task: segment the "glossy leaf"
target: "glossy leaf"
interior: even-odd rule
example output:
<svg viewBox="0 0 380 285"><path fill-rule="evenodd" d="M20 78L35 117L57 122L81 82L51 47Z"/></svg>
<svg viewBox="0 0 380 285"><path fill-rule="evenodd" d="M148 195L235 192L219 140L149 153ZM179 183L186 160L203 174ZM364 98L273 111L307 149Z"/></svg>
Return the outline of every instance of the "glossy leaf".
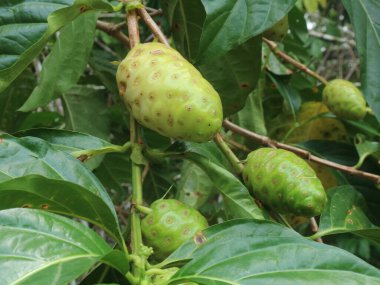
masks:
<svg viewBox="0 0 380 285"><path fill-rule="evenodd" d="M100 152L108 150L111 151L116 147L119 147L97 137L82 133L73 131L56 129L38 128L40 129L34 129L23 131L17 132L15 135L19 137L27 136L31 136L35 137L40 138L50 143L55 149L63 151L69 153L78 159L81 150L85 150L89 151ZM104 155L99 155L89 157L83 162L91 171L99 166L103 159Z"/></svg>
<svg viewBox="0 0 380 285"><path fill-rule="evenodd" d="M78 160L66 153L55 149L48 143L40 139L31 137L17 138L6 135L1 135L0 154L0 181L6 181L11 179L35 174L46 178L71 182L83 187L82 189L87 191L96 196L103 201L103 207L98 209L98 211L106 211L112 214L114 222L117 226L117 217L111 200L106 191L97 178ZM119 241L122 240L118 227L112 230L113 233L117 233ZM68 203L75 203L75 200L68 199Z"/></svg>
<svg viewBox="0 0 380 285"><path fill-rule="evenodd" d="M212 1L202 0L207 15L203 27L203 31L200 40L197 61L202 62L210 61L226 53L230 50L245 42L249 39L260 34L267 29L272 26L286 15L297 1L289 0L278 1L274 0L264 1L256 1L230 0Z"/></svg>
<svg viewBox="0 0 380 285"><path fill-rule="evenodd" d="M0 209L4 209L21 207L41 209L60 214L76 217L90 222L104 229L117 241L121 241L118 224L114 212L99 196L79 185L66 181L48 178L37 175L28 175L13 179L0 183Z"/></svg>
<svg viewBox="0 0 380 285"><path fill-rule="evenodd" d="M361 72L361 79L363 87L363 92L378 121L380 121L380 97L377 95L380 88L380 82L378 79L380 76L380 68L375 59L380 57L380 24L378 16L380 12L380 2L375 0L342 0L343 3L349 15L353 25L355 33L357 48L359 52Z"/></svg>
<svg viewBox="0 0 380 285"><path fill-rule="evenodd" d="M178 183L177 199L182 202L196 209L200 207L207 201L211 194L215 192L213 184L205 172L192 162L186 161L182 167L181 172L181 177Z"/></svg>
<svg viewBox="0 0 380 285"><path fill-rule="evenodd" d="M96 89L83 86L75 86L62 96L64 104L66 128L74 131L86 133L107 140L109 136L109 120L106 113L104 96L103 99L101 95Z"/></svg>
<svg viewBox="0 0 380 285"><path fill-rule="evenodd" d="M92 10L103 10L112 11L112 6L101 0L76 0L73 5L68 7L73 1L69 0L41 1L23 0L19 1L13 0L11 1L2 1L0 5L1 20L0 35L0 67L0 92L4 90L27 66L39 53L53 34L65 25L73 20L84 12Z"/></svg>
<svg viewBox="0 0 380 285"><path fill-rule="evenodd" d="M321 216L319 228L319 232L314 235L314 237L341 233L347 233L349 232L359 236L367 238L375 242L380 244L380 228L373 225L366 215L366 204L364 199L360 193L355 190L352 186L345 185L345 186L338 187L330 190L327 193L329 197L328 202Z"/></svg>
<svg viewBox="0 0 380 285"><path fill-rule="evenodd" d="M51 284L64 285L76 278L88 270L105 256L113 250L103 239L90 229L79 223L66 218L45 211L26 209L11 209L0 211L0 276L1 284L7 285L12 284L28 285L31 284Z"/></svg>
<svg viewBox="0 0 380 285"><path fill-rule="evenodd" d="M243 284L334 284L378 284L380 280L380 271L353 255L341 249L311 241L301 236L297 233L280 225L266 221L249 220L244 219L240 220L234 220L210 227L197 236L184 244L167 259L171 260L192 259L173 276L169 284L179 284L186 281L191 281L200 284L213 284L218 285L232 284L236 285Z"/></svg>
<svg viewBox="0 0 380 285"><path fill-rule="evenodd" d="M95 28L97 17L97 13L85 13L66 25L60 32L59 37L42 66L42 70L39 77L39 82L28 99L20 109L20 111L30 111L34 109L45 105L65 92L76 83L86 67L95 37Z"/></svg>

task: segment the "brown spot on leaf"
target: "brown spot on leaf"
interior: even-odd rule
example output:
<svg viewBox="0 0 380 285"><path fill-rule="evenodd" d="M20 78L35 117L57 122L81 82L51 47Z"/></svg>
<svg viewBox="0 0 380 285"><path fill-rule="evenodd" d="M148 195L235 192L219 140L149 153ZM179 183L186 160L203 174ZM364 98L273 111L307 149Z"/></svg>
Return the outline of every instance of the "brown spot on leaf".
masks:
<svg viewBox="0 0 380 285"><path fill-rule="evenodd" d="M47 204L42 204L41 207L41 209L46 210L50 209L49 208L49 205Z"/></svg>
<svg viewBox="0 0 380 285"><path fill-rule="evenodd" d="M32 205L30 204L24 204L20 207L25 208L32 208Z"/></svg>
<svg viewBox="0 0 380 285"><path fill-rule="evenodd" d="M206 242L207 240L207 239L203 233L202 231L199 231L194 235L193 240L196 245L200 245Z"/></svg>

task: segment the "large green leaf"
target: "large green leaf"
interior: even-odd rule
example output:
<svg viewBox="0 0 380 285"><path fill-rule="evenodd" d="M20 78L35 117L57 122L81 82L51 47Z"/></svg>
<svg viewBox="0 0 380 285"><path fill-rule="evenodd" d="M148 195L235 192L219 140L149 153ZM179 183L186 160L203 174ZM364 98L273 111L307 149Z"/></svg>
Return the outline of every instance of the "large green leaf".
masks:
<svg viewBox="0 0 380 285"><path fill-rule="evenodd" d="M4 209L20 207L42 209L56 213L79 218L90 222L107 231L116 241L123 242L119 233L119 227L113 211L98 195L76 184L66 181L48 178L37 175L28 175L13 179L0 183L0 209Z"/></svg>
<svg viewBox="0 0 380 285"><path fill-rule="evenodd" d="M169 284L179 284L187 281L191 281L205 285L221 285L282 284L303 284L380 284L380 271L353 255L341 249L308 240L292 230L277 224L266 221L250 220L242 220L234 220L210 227L194 238L184 244L167 259L171 260L192 259L173 276Z"/></svg>
<svg viewBox="0 0 380 285"><path fill-rule="evenodd" d="M15 135L19 137L28 136L37 137L42 139L50 143L55 149L64 151L73 155L74 154L81 150L102 150L114 147L115 146L108 142L97 137L92 136L87 134L66 130L53 129L41 128L36 129L32 129L24 131L17 132ZM97 155L85 161L84 163L91 171L99 166L103 159L103 155Z"/></svg>
<svg viewBox="0 0 380 285"><path fill-rule="evenodd" d="M20 285L45 284L65 285L90 269L93 265L112 252L112 248L99 236L84 225L66 218L45 211L26 209L11 209L0 211L0 276L1 284L5 285L16 284ZM128 260L124 257L124 262L128 265Z"/></svg>
<svg viewBox="0 0 380 285"><path fill-rule="evenodd" d="M272 26L287 14L295 4L296 0L284 0L280 1L272 0L260 1L248 0L224 0L214 1L202 0L207 15L203 27L203 31L200 39L198 52L196 60L200 62L210 61L225 54L230 50L238 46L253 37L260 34L267 29Z"/></svg>
<svg viewBox="0 0 380 285"><path fill-rule="evenodd" d="M361 78L364 93L369 105L372 109L379 122L380 120L380 98L378 95L380 88L380 68L376 59L380 59L380 23L379 19L380 9L380 2L376 0L343 0L343 3L349 14L354 27L358 51L359 51L361 71Z"/></svg>
<svg viewBox="0 0 380 285"><path fill-rule="evenodd" d="M314 237L349 232L369 239L380 244L380 228L372 224L365 214L366 206L365 200L360 193L355 190L352 186L345 185L329 190L327 193L329 198L320 219L319 232L314 235Z"/></svg>
<svg viewBox="0 0 380 285"><path fill-rule="evenodd" d="M76 0L72 6L66 7L74 1L70 0L55 0L51 1L45 0L12 0L8 1L1 1L0 6L0 24L0 92L4 90L28 65L33 59L42 49L52 35L66 24L72 21L84 12L94 10L103 10L112 11L112 6L101 0Z"/></svg>
<svg viewBox="0 0 380 285"><path fill-rule="evenodd" d="M85 13L66 25L61 31L58 39L54 45L50 53L42 65L42 70L39 78L39 82L28 99L20 109L20 111L30 111L38 107L46 105L52 100L58 97L65 92L76 83L86 67L95 37L95 28L97 17L97 13Z"/></svg>
<svg viewBox="0 0 380 285"><path fill-rule="evenodd" d="M103 98L98 90L84 86L76 86L72 88L62 96L64 105L66 128L70 130L86 133L104 139L109 139L109 133L110 129L104 97Z"/></svg>
<svg viewBox="0 0 380 285"><path fill-rule="evenodd" d="M76 189L76 191L85 191L92 192L87 195L89 196L95 195L104 202L102 206L95 209L100 212L109 212L113 219L113 224L118 224L115 210L112 202L105 189L96 177L78 160L73 157L69 154L55 149L52 145L40 139L31 137L17 138L7 135L2 135L0 147L0 181L2 182L17 178L35 174L46 178L71 182L82 187ZM117 227L111 230L120 242L122 240L119 228ZM66 203L76 203L68 195ZM62 189L67 184L60 184ZM91 201L87 202L93 206Z"/></svg>

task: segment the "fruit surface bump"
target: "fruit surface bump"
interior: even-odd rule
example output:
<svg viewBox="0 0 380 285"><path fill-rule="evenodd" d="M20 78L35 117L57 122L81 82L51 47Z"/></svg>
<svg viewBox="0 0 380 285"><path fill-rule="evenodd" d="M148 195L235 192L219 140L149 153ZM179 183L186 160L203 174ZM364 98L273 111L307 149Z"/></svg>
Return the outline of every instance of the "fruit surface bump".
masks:
<svg viewBox="0 0 380 285"><path fill-rule="evenodd" d="M142 125L168 137L197 142L204 142L210 140L220 130L223 118L223 112L220 97L209 82L202 76L198 70L185 59L175 50L160 43L144 43L134 47L120 64L116 75L119 91L128 109L132 112L135 119Z"/></svg>
<svg viewBox="0 0 380 285"><path fill-rule="evenodd" d="M340 79L336 79L329 82L325 87L323 91L323 100L332 113L341 118L351 120L357 120L361 119L365 116L367 111L366 106L366 102L362 93L352 82L345 80Z"/></svg>
<svg viewBox="0 0 380 285"><path fill-rule="evenodd" d="M320 180L317 177L313 169L302 159L290 152L282 149L261 148L252 152L248 155L247 162L244 168L243 177L246 184L252 191L257 198L277 212L283 214L291 214L308 217L319 215L322 211L327 199L326 194Z"/></svg>
<svg viewBox="0 0 380 285"><path fill-rule="evenodd" d="M153 247L155 258L162 259L166 257L174 251L183 243L200 231L208 227L207 220L196 210L175 199L161 199L154 202L151 206L152 212L147 215L142 221L142 232L147 245Z"/></svg>
<svg viewBox="0 0 380 285"><path fill-rule="evenodd" d="M288 15L287 15L284 17L273 26L269 29L267 30L263 33L263 37L264 37L270 40L278 42L282 41L285 36L287 35L289 27L288 20Z"/></svg>

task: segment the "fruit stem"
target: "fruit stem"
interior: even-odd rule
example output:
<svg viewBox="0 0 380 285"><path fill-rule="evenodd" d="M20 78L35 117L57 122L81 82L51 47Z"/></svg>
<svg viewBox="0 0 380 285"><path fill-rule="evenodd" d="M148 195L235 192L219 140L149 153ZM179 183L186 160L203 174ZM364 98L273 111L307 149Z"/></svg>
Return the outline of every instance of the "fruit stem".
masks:
<svg viewBox="0 0 380 285"><path fill-rule="evenodd" d="M140 210L138 211L144 214L150 214L152 211L152 209L141 205L136 205L137 210Z"/></svg>
<svg viewBox="0 0 380 285"><path fill-rule="evenodd" d="M142 8L137 10L139 14L143 20L152 32L156 38L158 38L159 41L167 46L170 46L165 36L159 27L152 18L145 8Z"/></svg>
<svg viewBox="0 0 380 285"><path fill-rule="evenodd" d="M234 168L237 174L241 174L243 172L243 168L244 168L242 163L236 156L225 141L224 140L220 134L219 133L214 137L214 141L225 156L229 161Z"/></svg>
<svg viewBox="0 0 380 285"><path fill-rule="evenodd" d="M298 69L303 72L313 77L322 83L322 84L326 85L328 82L326 79L317 73L311 70L306 66L299 62L294 59L279 49L276 43L267 39L264 36L262 39L272 51L275 55L281 58L285 61L291 64Z"/></svg>

